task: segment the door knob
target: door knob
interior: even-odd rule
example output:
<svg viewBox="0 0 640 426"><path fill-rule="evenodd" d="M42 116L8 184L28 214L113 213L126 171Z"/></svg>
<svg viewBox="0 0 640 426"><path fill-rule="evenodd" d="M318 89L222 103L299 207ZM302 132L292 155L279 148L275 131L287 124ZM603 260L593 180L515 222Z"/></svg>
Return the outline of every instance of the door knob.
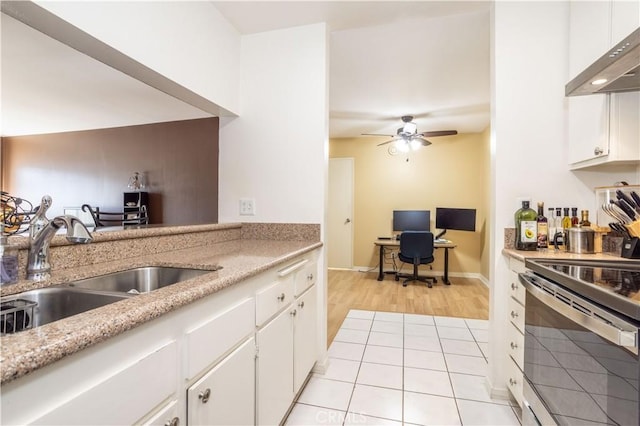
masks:
<svg viewBox="0 0 640 426"><path fill-rule="evenodd" d="M347 224L351 222L350 218L348 218L345 220L345 224Z"/></svg>
<svg viewBox="0 0 640 426"><path fill-rule="evenodd" d="M204 391L199 393L198 398L202 400L203 403L207 403L210 397L211 390L210 389L210 388L208 388Z"/></svg>

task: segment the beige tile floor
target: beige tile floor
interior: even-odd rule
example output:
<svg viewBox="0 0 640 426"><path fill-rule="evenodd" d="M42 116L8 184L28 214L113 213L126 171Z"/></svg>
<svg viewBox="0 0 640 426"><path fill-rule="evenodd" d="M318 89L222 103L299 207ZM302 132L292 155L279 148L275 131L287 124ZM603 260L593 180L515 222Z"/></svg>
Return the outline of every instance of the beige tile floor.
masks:
<svg viewBox="0 0 640 426"><path fill-rule="evenodd" d="M330 365L325 375L314 374L298 398L285 424L291 425L520 425L517 414L517 408L511 401L490 399L485 384L487 361L488 321L424 315L351 310L346 317L329 349Z"/></svg>

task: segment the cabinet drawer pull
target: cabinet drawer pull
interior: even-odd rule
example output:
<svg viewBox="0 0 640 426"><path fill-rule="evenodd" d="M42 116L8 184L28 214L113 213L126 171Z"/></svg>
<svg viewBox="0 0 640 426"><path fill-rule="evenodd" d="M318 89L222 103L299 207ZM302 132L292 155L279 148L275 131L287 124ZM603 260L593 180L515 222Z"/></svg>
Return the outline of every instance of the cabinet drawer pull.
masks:
<svg viewBox="0 0 640 426"><path fill-rule="evenodd" d="M518 317L518 313L514 311L511 311L511 314L510 314L512 318L516 318Z"/></svg>
<svg viewBox="0 0 640 426"><path fill-rule="evenodd" d="M517 290L517 285L515 283L511 283L511 286L512 290L515 290L513 291Z"/></svg>
<svg viewBox="0 0 640 426"><path fill-rule="evenodd" d="M305 304L304 301L301 301L298 305L300 309L304 308Z"/></svg>
<svg viewBox="0 0 640 426"><path fill-rule="evenodd" d="M290 315L295 317L297 313L297 311L295 308L294 310L290 312Z"/></svg>
<svg viewBox="0 0 640 426"><path fill-rule="evenodd" d="M207 403L209 401L211 390L210 392L210 388L208 388L204 391L199 393L198 397L203 403Z"/></svg>
<svg viewBox="0 0 640 426"><path fill-rule="evenodd" d="M179 419L178 417L174 417L173 419L167 421L164 425L165 426L179 426Z"/></svg>
<svg viewBox="0 0 640 426"><path fill-rule="evenodd" d="M518 345L516 343L512 342L510 342L510 345L511 349L516 350L514 349L518 348Z"/></svg>
<svg viewBox="0 0 640 426"><path fill-rule="evenodd" d="M595 147L594 151L594 155L602 155L604 151L601 147Z"/></svg>
<svg viewBox="0 0 640 426"><path fill-rule="evenodd" d="M277 297L278 301L282 302L282 300L283 302L285 298L285 294L283 293L281 293L281 295Z"/></svg>
<svg viewBox="0 0 640 426"><path fill-rule="evenodd" d="M509 382L511 386L515 386L517 383L517 381L515 379L511 378L510 377Z"/></svg>
<svg viewBox="0 0 640 426"><path fill-rule="evenodd" d="M313 280L313 274L311 273L307 276L307 280L309 281Z"/></svg>

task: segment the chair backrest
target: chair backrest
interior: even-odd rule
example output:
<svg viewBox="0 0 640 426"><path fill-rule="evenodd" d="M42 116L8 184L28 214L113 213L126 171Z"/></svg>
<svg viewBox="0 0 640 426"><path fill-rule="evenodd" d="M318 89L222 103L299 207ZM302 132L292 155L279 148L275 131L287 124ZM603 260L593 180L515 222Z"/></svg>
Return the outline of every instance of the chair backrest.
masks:
<svg viewBox="0 0 640 426"><path fill-rule="evenodd" d="M428 258L433 256L434 248L434 238L433 233L426 231L404 231L400 236L400 252L403 256L411 258Z"/></svg>
<svg viewBox="0 0 640 426"><path fill-rule="evenodd" d="M148 224L148 217L146 209L144 205L139 208L127 208L127 212L109 212L100 210L99 207L93 208L87 204L82 205L82 210L90 212L93 218L96 227L113 226L135 226Z"/></svg>

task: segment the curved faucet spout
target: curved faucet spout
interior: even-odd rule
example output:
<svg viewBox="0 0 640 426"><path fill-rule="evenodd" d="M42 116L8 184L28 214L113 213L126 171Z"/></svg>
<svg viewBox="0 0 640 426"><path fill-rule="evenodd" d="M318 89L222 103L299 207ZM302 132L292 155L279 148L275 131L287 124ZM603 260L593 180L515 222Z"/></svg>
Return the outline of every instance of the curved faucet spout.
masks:
<svg viewBox="0 0 640 426"><path fill-rule="evenodd" d="M88 243L92 240L92 236L87 228L77 217L69 215L58 216L49 221L45 226L40 229L35 231L30 237L30 246L28 255L27 270L27 279L38 281L47 280L50 276L51 266L49 262L49 249L50 243L53 237L60 228L65 227L67 231L66 236L67 240L73 243Z"/></svg>

